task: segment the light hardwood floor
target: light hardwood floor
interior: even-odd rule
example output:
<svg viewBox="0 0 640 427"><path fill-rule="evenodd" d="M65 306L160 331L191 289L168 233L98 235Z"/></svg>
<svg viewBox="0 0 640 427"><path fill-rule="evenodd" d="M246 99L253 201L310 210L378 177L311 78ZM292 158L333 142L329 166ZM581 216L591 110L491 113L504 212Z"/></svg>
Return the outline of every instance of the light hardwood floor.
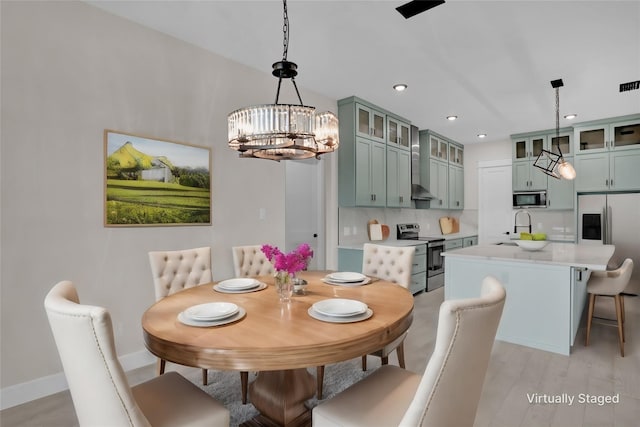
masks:
<svg viewBox="0 0 640 427"><path fill-rule="evenodd" d="M634 427L640 425L640 297L625 297L626 333L625 358L620 357L615 328L600 322L593 325L590 347L584 347L584 321L569 357L498 341L495 342L474 427L528 427L553 426ZM414 321L405 343L405 356L408 369L421 372L425 367L434 345L439 305L443 299L443 288L432 292L416 295ZM69 393L63 392L0 412L0 424L4 427L22 426L35 427L78 426ZM565 403L529 403L529 396L535 395L571 396L575 399L572 405ZM619 396L619 403L603 404L577 402L581 394L600 396ZM155 365L129 372L130 382L134 384L153 377ZM613 317L613 299L599 298L595 315L602 317ZM540 315L544 316L544 307L540 307Z"/></svg>

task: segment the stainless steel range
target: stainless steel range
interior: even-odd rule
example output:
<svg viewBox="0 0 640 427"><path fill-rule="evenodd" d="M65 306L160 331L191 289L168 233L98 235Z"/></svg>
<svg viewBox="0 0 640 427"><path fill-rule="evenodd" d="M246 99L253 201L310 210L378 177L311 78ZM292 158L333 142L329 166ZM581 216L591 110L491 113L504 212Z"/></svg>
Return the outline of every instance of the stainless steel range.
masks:
<svg viewBox="0 0 640 427"><path fill-rule="evenodd" d="M416 223L411 223L407 224L397 224L397 240L413 240L422 241L427 244L427 279L426 290L431 291L444 285L444 260L441 255L444 251L444 238L440 237L426 237L420 236L420 226Z"/></svg>

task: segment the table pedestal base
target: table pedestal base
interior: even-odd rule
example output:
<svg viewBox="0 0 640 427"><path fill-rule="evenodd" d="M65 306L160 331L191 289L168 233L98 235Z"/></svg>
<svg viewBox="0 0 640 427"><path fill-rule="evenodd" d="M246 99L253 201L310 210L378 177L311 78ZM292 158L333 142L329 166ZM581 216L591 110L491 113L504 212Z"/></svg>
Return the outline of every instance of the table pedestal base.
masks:
<svg viewBox="0 0 640 427"><path fill-rule="evenodd" d="M314 396L316 388L316 379L305 369L294 369L296 370L266 371L259 372L257 378L250 384L248 393L250 401L261 413L258 417L243 424L243 426L284 426L291 427L306 426L311 424L311 411L304 405L307 400Z"/></svg>

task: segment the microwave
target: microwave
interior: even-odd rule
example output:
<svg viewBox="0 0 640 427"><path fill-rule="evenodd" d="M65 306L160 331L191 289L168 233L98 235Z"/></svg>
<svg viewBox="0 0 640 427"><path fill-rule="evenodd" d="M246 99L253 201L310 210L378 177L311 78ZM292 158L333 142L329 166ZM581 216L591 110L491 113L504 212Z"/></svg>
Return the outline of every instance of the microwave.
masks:
<svg viewBox="0 0 640 427"><path fill-rule="evenodd" d="M543 208L547 206L547 191L531 191L527 192L513 192L513 208L532 208L536 207Z"/></svg>

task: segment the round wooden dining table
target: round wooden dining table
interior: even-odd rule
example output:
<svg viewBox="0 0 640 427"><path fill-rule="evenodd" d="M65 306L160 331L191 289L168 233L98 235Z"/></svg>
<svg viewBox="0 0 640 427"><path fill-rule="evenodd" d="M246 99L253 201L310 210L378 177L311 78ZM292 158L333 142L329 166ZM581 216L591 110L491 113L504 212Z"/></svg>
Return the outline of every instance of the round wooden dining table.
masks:
<svg viewBox="0 0 640 427"><path fill-rule="evenodd" d="M267 285L265 289L243 293L224 293L214 290L212 283L183 290L158 301L143 314L142 325L146 347L152 353L162 359L183 365L218 370L257 371L258 375L249 387L249 397L252 404L260 411L260 415L246 425L271 425L294 426L309 424L311 412L304 402L315 395L316 381L306 368L322 366L355 358L378 350L407 331L413 319L413 295L406 289L390 282L374 279L370 284L359 286L343 286L327 284L321 281L329 271L304 271L297 275L308 282L305 295L294 295L289 303L280 302L276 293L273 276L256 278ZM219 326L205 327L188 326L178 321L178 315L190 306L210 302L232 302L246 311L246 315L234 322ZM374 312L367 320L350 323L335 323L317 320L307 312L313 304L329 298L342 298L362 301Z"/></svg>

